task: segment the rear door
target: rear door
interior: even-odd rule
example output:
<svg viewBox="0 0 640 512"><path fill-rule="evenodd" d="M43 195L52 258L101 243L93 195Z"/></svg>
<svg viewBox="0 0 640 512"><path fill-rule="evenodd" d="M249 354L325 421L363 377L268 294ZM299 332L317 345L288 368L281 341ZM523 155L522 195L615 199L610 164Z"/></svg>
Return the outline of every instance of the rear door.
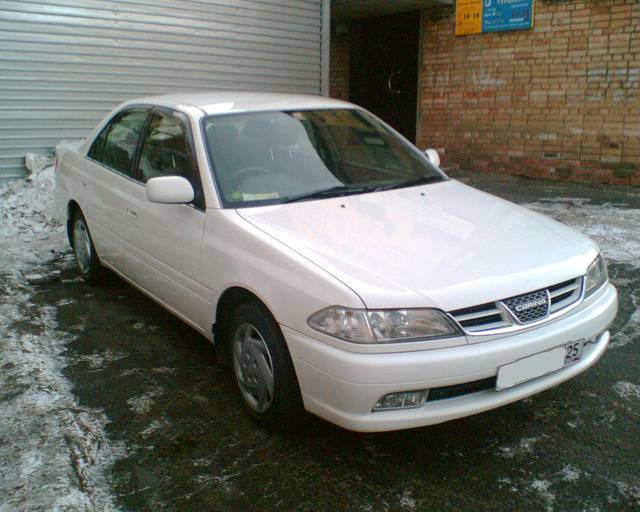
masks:
<svg viewBox="0 0 640 512"><path fill-rule="evenodd" d="M205 202L188 120L183 113L157 108L152 113L139 149L135 177L143 186L150 178L162 176L182 176L189 180L195 191L194 201L189 204L161 204L148 201L143 188L136 190L135 222L130 243L145 264L139 278L141 285L181 317L205 333L210 328L211 306L203 297L203 288L201 284L201 271L202 261L201 252L205 221Z"/></svg>
<svg viewBox="0 0 640 512"><path fill-rule="evenodd" d="M134 178L134 164L139 138L147 122L151 107L127 108L117 113L96 138L87 155L84 175L80 179L80 189L78 198L88 223L98 254L103 261L129 277L134 278L137 265L130 243L131 236L137 220L135 214L135 200L144 190L143 185Z"/></svg>

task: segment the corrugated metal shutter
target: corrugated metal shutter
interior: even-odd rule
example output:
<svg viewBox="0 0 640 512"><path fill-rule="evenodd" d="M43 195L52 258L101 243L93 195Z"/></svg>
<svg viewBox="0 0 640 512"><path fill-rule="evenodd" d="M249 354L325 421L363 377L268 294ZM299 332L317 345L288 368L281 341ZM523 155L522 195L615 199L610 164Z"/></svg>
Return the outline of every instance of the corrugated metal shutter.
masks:
<svg viewBox="0 0 640 512"><path fill-rule="evenodd" d="M321 0L0 0L0 178L23 176L23 156L28 152L49 152L60 139L84 137L105 114L119 102L138 96L171 92L223 89L321 93Z"/></svg>

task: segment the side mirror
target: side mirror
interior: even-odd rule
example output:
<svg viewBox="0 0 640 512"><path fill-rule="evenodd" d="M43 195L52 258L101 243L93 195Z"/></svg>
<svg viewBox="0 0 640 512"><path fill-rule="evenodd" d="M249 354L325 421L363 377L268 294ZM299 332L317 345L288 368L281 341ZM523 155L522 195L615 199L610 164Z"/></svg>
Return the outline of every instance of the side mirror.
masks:
<svg viewBox="0 0 640 512"><path fill-rule="evenodd" d="M165 176L161 177L155 177L148 180L145 189L146 195L148 200L155 203L176 204L189 203L194 200L194 191L192 185L186 178L178 176Z"/></svg>
<svg viewBox="0 0 640 512"><path fill-rule="evenodd" d="M440 158L438 152L434 149L429 148L424 151L425 154L434 166L439 168L440 166Z"/></svg>

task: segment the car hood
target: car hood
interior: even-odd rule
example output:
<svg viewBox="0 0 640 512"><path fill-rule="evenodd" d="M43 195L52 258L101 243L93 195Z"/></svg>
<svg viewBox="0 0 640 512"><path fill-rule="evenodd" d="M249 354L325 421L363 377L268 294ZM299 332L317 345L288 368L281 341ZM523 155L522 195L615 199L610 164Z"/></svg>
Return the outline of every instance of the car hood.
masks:
<svg viewBox="0 0 640 512"><path fill-rule="evenodd" d="M481 304L546 287L584 274L599 250L594 243L566 226L526 209L453 180L440 183L381 192L263 207L237 210L240 216L334 276L356 292L368 308L418 307L427 306L450 310Z"/></svg>

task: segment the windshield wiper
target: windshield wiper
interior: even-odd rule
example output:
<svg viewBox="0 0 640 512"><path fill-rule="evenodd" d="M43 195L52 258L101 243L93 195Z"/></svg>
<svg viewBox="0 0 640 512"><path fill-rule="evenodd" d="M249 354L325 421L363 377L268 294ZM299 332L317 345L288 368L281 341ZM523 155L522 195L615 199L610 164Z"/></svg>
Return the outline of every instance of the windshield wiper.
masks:
<svg viewBox="0 0 640 512"><path fill-rule="evenodd" d="M375 188L375 191L383 191L401 188L409 187L431 183L441 181L443 181L444 177L435 175L433 176L428 176L424 175L413 178L392 183L391 184L381 185Z"/></svg>
<svg viewBox="0 0 640 512"><path fill-rule="evenodd" d="M364 193L369 192L375 192L408 187L435 182L444 180L441 176L423 176L425 175L389 184L374 186L369 185L355 186L339 185L325 189L313 191L294 196L286 197L282 199L279 203L283 204L315 199L319 199Z"/></svg>
<svg viewBox="0 0 640 512"><path fill-rule="evenodd" d="M370 187L355 187L344 185L339 185L325 189L318 190L284 198L279 203L290 203L307 200L342 196L361 193L372 190Z"/></svg>

